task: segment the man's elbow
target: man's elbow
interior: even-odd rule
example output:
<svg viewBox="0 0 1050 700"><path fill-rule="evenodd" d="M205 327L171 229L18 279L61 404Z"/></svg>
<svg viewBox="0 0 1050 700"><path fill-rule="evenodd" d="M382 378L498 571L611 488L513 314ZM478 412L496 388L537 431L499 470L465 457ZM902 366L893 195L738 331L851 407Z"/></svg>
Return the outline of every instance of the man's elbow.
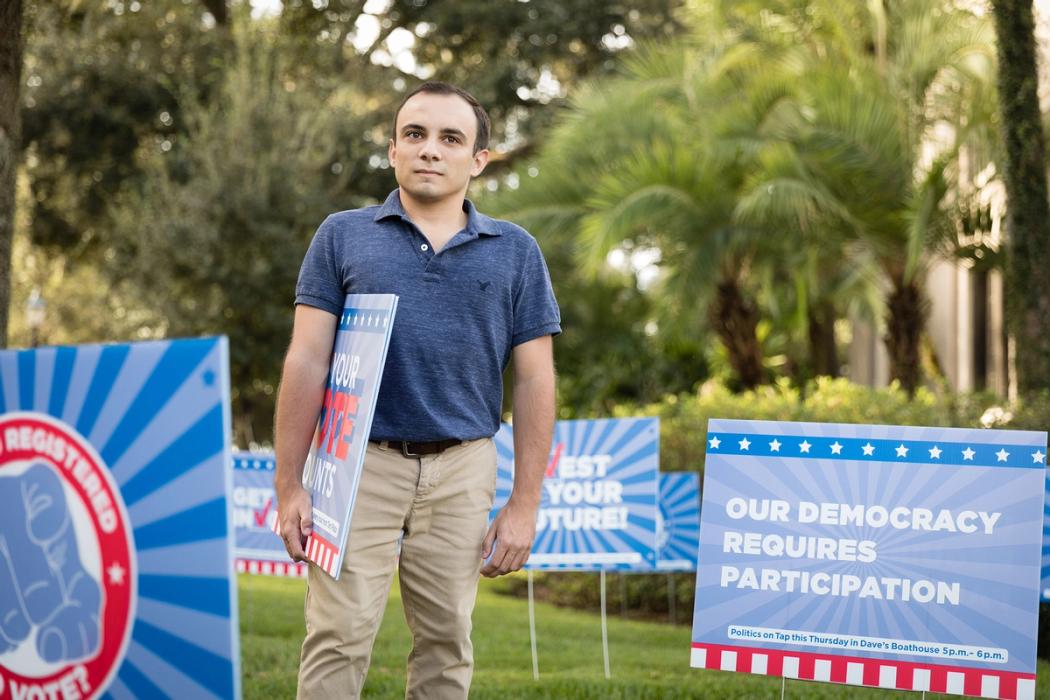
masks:
<svg viewBox="0 0 1050 700"><path fill-rule="evenodd" d="M555 373L553 367L542 370L538 370L527 373L520 373L515 376L515 390L523 390L547 393L553 393L556 383Z"/></svg>
<svg viewBox="0 0 1050 700"><path fill-rule="evenodd" d="M289 350L285 358L282 377L282 381L291 381L309 386L314 385L323 385L327 379L330 357L326 355L322 357L315 352L304 351L293 346Z"/></svg>

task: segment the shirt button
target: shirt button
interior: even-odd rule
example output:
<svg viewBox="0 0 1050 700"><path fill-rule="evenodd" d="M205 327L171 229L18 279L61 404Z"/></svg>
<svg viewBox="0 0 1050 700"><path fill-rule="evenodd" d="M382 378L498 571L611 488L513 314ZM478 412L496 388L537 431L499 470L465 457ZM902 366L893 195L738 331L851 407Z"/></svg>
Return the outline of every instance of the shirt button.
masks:
<svg viewBox="0 0 1050 700"><path fill-rule="evenodd" d="M421 250L424 251L424 252L428 250L428 245L425 243L421 245Z"/></svg>

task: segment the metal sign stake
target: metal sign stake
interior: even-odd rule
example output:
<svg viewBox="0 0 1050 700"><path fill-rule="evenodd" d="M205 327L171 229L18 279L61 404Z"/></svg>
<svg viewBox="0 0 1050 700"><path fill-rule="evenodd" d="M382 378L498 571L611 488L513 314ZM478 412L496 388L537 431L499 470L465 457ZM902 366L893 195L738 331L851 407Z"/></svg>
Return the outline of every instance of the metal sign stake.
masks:
<svg viewBox="0 0 1050 700"><path fill-rule="evenodd" d="M530 627L530 640L532 656L532 662L533 676L534 680L539 680L538 661L535 622L534 592L533 583L533 572L530 568L527 572L528 580L529 623Z"/></svg>
<svg viewBox="0 0 1050 700"><path fill-rule="evenodd" d="M668 573L668 597L670 621L673 626L677 623L676 606L676 585L674 573Z"/></svg>
<svg viewBox="0 0 1050 700"><path fill-rule="evenodd" d="M627 595L626 572L621 571L619 575L620 599L621 603L621 617L626 619L627 615Z"/></svg>
<svg viewBox="0 0 1050 700"><path fill-rule="evenodd" d="M606 597L606 573L604 568L600 570L601 602L601 622L604 666L604 670L606 679L611 678L609 656L607 632Z"/></svg>

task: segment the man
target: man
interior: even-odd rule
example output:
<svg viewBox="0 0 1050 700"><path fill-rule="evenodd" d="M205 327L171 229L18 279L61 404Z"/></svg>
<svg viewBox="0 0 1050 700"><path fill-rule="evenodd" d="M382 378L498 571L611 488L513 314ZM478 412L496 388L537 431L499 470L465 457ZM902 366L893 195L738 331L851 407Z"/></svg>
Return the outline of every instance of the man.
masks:
<svg viewBox="0 0 1050 700"><path fill-rule="evenodd" d="M532 548L541 483L552 437L554 410L552 336L560 332L560 318L543 258L534 239L518 226L481 215L465 197L469 183L488 163L489 116L471 95L448 83L424 83L404 100L395 115L389 155L399 187L379 206L333 214L320 226L303 263L297 288L294 327L278 397L276 424L277 470L275 480L281 535L291 558L304 561L303 545L311 530L311 497L301 484L303 467L323 396L337 324L346 293L395 293L400 298L339 581L310 566L306 607L307 632L300 665L299 698L342 698L359 696L392 579L400 537L399 577L405 613L414 638L408 662L407 697L465 698L473 670L470 632L478 575L496 576L520 569ZM486 531L496 478L494 435L499 426L503 370L512 356L516 470L512 496Z"/></svg>

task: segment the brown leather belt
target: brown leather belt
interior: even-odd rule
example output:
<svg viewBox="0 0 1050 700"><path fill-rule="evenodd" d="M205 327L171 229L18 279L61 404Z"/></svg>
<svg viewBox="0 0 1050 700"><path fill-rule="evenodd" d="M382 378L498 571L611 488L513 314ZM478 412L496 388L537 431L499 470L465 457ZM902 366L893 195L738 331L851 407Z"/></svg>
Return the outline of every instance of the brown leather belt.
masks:
<svg viewBox="0 0 1050 700"><path fill-rule="evenodd" d="M449 448L462 444L462 441L455 438L429 442L415 442L388 440L369 440L382 447L388 447L398 449L405 458L412 458L422 456L438 454Z"/></svg>

